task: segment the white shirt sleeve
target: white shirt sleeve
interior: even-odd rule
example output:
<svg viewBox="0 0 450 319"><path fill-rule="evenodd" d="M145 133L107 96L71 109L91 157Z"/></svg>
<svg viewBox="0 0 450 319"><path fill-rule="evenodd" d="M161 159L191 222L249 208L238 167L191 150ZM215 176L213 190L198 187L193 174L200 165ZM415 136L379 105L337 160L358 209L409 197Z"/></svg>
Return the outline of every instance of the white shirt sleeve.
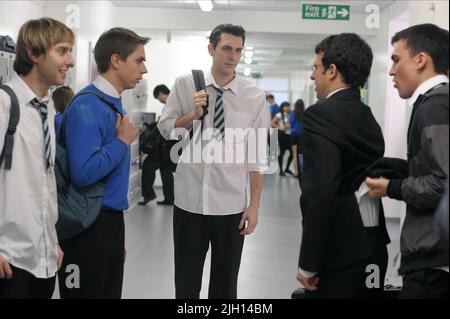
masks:
<svg viewBox="0 0 450 319"><path fill-rule="evenodd" d="M175 128L175 123L177 119L183 116L183 103L187 104L186 98L181 83L180 78L177 78L169 96L166 104L163 110L159 121L157 126L162 136L167 140L169 140L172 132Z"/></svg>
<svg viewBox="0 0 450 319"><path fill-rule="evenodd" d="M317 274L317 272L312 272L306 271L304 270L299 267L298 270L299 268L299 273L303 276L307 278L312 278L316 276Z"/></svg>

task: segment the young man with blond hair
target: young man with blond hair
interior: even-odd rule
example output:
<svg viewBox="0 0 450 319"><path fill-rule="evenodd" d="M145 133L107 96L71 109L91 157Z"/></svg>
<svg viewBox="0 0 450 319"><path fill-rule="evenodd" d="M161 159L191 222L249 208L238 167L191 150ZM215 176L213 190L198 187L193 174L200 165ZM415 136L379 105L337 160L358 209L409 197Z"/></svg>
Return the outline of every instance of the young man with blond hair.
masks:
<svg viewBox="0 0 450 319"><path fill-rule="evenodd" d="M6 85L17 95L20 111L20 119L14 137L11 168L0 166L0 299L16 298L21 299L51 298L54 290L56 273L61 265L63 254L58 244L55 226L58 217L57 207L56 183L53 168L55 157L55 136L53 127L55 111L47 106L50 99L48 95L49 87L53 85L63 85L68 71L73 65L72 49L75 39L73 32L63 24L50 18L27 21L20 29L17 42L17 53L14 64L16 73ZM11 98L4 90L0 90L0 151L4 146L4 138L7 131L10 116Z"/></svg>

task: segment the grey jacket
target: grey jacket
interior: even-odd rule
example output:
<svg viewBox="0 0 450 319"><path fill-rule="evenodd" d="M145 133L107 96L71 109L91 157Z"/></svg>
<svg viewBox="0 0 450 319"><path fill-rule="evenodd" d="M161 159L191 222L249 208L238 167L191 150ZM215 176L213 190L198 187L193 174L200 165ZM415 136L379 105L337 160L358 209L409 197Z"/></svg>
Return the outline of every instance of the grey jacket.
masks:
<svg viewBox="0 0 450 319"><path fill-rule="evenodd" d="M401 240L400 245L402 256L399 272L404 273L417 269L423 269L449 265L449 253L444 242L434 226L434 213L445 191L445 181L449 173L449 89L447 84L433 89L419 98L414 105L408 132L408 178L401 180L391 180L388 187L388 196L392 198L405 201L407 205L407 211L401 234Z"/></svg>

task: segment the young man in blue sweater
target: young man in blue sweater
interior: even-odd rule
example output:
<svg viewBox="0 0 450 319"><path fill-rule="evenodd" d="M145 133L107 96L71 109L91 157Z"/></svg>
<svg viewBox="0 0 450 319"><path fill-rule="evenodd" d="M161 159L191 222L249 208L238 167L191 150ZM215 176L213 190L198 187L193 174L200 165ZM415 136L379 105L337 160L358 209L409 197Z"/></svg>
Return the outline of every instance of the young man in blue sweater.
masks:
<svg viewBox="0 0 450 319"><path fill-rule="evenodd" d="M90 85L82 90L95 91L113 104L121 114L116 114L111 107L93 94L87 94L77 97L67 111L64 129L72 182L79 187L84 187L102 180L106 182L104 190L102 208L96 221L86 230L77 236L61 241L61 245L66 252L62 273L59 279L60 294L62 299L85 298L102 298L115 299L121 297L125 256L123 211L128 208L127 194L130 164L130 145L138 135L138 129L130 122L122 106L120 94L125 90L134 88L147 72L144 46L150 39L138 35L129 29L115 28L102 34L96 44L94 54L100 76ZM72 274L66 272L66 266L75 264L79 269L79 287L71 288L67 286L66 278Z"/></svg>

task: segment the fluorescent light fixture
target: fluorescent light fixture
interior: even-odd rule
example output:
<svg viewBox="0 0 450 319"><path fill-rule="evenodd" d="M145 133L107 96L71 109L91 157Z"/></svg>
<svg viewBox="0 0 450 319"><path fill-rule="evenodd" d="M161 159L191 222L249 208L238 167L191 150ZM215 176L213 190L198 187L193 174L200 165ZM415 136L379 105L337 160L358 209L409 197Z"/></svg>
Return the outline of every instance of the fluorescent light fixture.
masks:
<svg viewBox="0 0 450 319"><path fill-rule="evenodd" d="M251 68L248 67L244 69L244 75L246 76L250 76L251 74Z"/></svg>
<svg viewBox="0 0 450 319"><path fill-rule="evenodd" d="M254 54L254 52L252 51L245 51L244 54L246 58L252 58Z"/></svg>
<svg viewBox="0 0 450 319"><path fill-rule="evenodd" d="M198 3L202 11L207 12L211 11L213 9L213 5L211 0L198 0Z"/></svg>
<svg viewBox="0 0 450 319"><path fill-rule="evenodd" d="M248 46L247 48L246 46L246 50L251 51L253 51L253 47L252 46Z"/></svg>
<svg viewBox="0 0 450 319"><path fill-rule="evenodd" d="M244 60L246 64L251 64L253 60L251 59L253 58L245 58Z"/></svg>

